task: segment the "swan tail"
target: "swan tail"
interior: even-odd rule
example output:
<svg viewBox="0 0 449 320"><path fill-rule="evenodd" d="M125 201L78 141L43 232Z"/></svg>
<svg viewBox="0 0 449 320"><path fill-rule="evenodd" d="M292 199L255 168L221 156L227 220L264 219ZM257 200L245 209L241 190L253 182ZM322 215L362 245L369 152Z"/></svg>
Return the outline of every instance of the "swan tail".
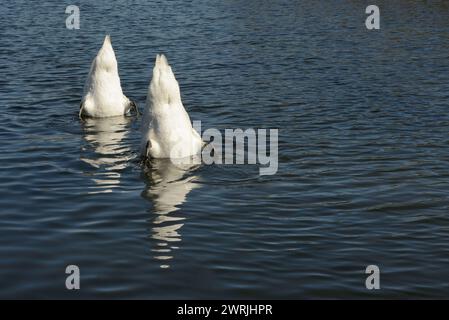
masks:
<svg viewBox="0 0 449 320"><path fill-rule="evenodd" d="M158 54L156 57L155 65L153 69L153 77L150 86L150 96L154 104L168 104L181 102L181 99L179 85L171 68L168 62L166 57L162 54Z"/></svg>
<svg viewBox="0 0 449 320"><path fill-rule="evenodd" d="M111 40L111 39L110 35L106 35L104 39L104 41L101 49L107 50L111 50L113 51Z"/></svg>

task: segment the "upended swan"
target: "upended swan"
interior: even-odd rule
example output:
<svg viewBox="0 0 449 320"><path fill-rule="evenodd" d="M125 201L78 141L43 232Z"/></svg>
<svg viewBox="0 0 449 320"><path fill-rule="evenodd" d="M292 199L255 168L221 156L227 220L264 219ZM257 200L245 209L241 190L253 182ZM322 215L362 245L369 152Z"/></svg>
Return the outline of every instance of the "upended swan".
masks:
<svg viewBox="0 0 449 320"><path fill-rule="evenodd" d="M81 118L83 116L98 118L117 116L126 114L134 108L138 112L135 103L129 99L123 94L119 78L117 61L111 43L110 36L106 35L102 47L93 61L90 70L84 89L84 95L81 102L79 114Z"/></svg>
<svg viewBox="0 0 449 320"><path fill-rule="evenodd" d="M149 86L143 124L143 135L141 145L141 153L146 158L168 158L175 159L184 158L199 154L204 143L198 133L192 126L190 118L182 103L181 98L179 85L165 56L157 54L151 82Z"/></svg>

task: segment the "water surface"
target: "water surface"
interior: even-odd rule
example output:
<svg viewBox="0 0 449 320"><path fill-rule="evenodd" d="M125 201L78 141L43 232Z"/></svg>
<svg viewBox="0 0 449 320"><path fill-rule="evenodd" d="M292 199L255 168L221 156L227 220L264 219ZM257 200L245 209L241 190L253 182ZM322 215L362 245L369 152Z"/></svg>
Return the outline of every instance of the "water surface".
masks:
<svg viewBox="0 0 449 320"><path fill-rule="evenodd" d="M4 3L0 9L0 182L0 296L6 298L336 298L447 297L449 293L449 8L445 2L399 1L376 1L381 9L381 31L367 31L364 25L366 3L362 1L144 1L77 1L81 11L81 30L65 29L65 7L73 3L52 1L39 2L19 1ZM126 118L80 121L77 114L83 86L91 61L101 45L105 34L110 34L117 58L123 91L143 109L155 54L166 53L180 84L183 100L192 120L201 120L204 128L279 128L279 170L275 176L260 176L257 165L206 166L179 168L165 161L156 161L150 169L139 166L140 119ZM365 289L365 267L373 263L381 268L381 290L374 292ZM74 264L81 268L81 291L65 290L65 266Z"/></svg>

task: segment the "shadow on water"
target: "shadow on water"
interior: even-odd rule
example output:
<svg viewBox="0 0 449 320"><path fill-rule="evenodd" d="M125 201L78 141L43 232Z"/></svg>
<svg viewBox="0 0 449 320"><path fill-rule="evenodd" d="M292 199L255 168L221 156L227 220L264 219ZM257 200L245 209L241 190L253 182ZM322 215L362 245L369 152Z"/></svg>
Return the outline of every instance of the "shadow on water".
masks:
<svg viewBox="0 0 449 320"><path fill-rule="evenodd" d="M151 238L155 240L157 244L152 250L155 254L154 259L161 261L160 268L166 268L170 267L169 261L173 259L174 255L173 251L178 248L178 243L183 240L180 231L184 224L185 216L179 212L181 204L185 202L189 193L194 189L199 188L200 184L196 183L199 177L195 171L199 168L199 164L185 163L174 163L168 159L153 159L144 170L146 189L142 192L142 196L153 204L153 210L156 215L152 220L151 233Z"/></svg>
<svg viewBox="0 0 449 320"><path fill-rule="evenodd" d="M111 118L91 119L85 119L83 128L85 141L89 143L82 148L80 159L91 167L95 171L89 171L84 173L92 176L92 181L96 184L88 193L99 193L112 192L112 189L120 184L121 175L121 171L127 167L132 156L131 146L126 143L126 139L129 132L129 126L132 119L128 117L109 117Z"/></svg>

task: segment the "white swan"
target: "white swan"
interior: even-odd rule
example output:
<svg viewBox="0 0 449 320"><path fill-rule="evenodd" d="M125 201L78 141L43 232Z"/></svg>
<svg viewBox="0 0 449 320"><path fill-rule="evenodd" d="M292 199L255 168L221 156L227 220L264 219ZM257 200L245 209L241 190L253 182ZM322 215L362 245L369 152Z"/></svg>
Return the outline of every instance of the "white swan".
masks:
<svg viewBox="0 0 449 320"><path fill-rule="evenodd" d="M84 89L84 95L81 102L79 115L98 118L125 115L134 107L137 113L137 108L134 102L130 100L123 94L119 78L117 62L114 51L112 47L109 34L104 39L102 47L93 61L90 70Z"/></svg>
<svg viewBox="0 0 449 320"><path fill-rule="evenodd" d="M179 85L164 55L157 55L155 65L153 69L153 76L149 87L143 125L143 135L141 147L143 157L160 158L183 158L198 154L203 146L203 142L197 131L193 128L188 114L182 104Z"/></svg>

